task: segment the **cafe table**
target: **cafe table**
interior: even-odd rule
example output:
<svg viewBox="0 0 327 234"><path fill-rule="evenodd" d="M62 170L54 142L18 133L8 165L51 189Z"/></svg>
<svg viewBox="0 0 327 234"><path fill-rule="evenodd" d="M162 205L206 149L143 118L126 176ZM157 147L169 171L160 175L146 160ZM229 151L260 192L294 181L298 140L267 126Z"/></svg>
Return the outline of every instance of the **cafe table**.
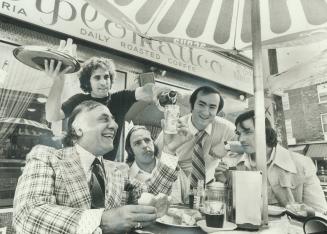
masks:
<svg viewBox="0 0 327 234"><path fill-rule="evenodd" d="M264 234L304 234L301 222L290 219L287 215L284 215L280 217L269 217L269 224L267 227L263 227L256 231L249 231L236 229L231 231L219 231L213 233L215 234L256 234L254 233ZM151 233L158 234L203 234L208 233L203 231L200 227L178 227L171 225L167 225L156 222L149 226L141 230L137 230L132 233L153 234Z"/></svg>

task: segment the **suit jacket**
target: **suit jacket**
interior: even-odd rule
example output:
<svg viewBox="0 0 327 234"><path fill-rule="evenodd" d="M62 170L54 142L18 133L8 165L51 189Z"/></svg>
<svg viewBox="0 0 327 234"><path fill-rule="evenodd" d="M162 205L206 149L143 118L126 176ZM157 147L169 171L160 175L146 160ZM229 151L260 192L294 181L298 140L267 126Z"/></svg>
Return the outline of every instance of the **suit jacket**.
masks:
<svg viewBox="0 0 327 234"><path fill-rule="evenodd" d="M281 206L285 206L289 203L296 202L305 204L320 212L325 212L327 208L326 200L324 194L320 185L320 181L316 175L316 169L311 159L300 154L288 150L279 145L276 146L275 157L267 171L267 179L273 193L277 201ZM237 170L249 170L249 163L241 159L237 165Z"/></svg>
<svg viewBox="0 0 327 234"><path fill-rule="evenodd" d="M91 208L91 200L90 193L86 177L82 168L80 160L75 147L71 147L58 150L49 147L38 145L31 150L27 157L27 162L22 175L19 179L17 184L14 202L13 225L18 233L75 233L78 223L83 211ZM105 198L105 210L135 202L143 192L147 191L156 194L160 192L166 194L170 192L172 183L176 180L177 172L164 165L160 165L156 170L152 179L147 185L141 183L136 180L128 178L128 167L125 163L120 163L104 160L104 167L106 176L105 183L106 187Z"/></svg>

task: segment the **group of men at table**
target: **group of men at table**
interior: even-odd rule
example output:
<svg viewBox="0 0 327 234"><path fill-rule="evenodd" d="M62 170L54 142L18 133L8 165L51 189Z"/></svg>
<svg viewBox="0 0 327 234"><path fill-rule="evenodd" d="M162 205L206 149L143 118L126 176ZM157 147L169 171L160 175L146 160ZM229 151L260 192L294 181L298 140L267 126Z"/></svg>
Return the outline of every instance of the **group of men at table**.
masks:
<svg viewBox="0 0 327 234"><path fill-rule="evenodd" d="M151 206L138 205L137 200L144 191L155 194L161 193L171 195L175 203L187 203L190 188L196 187L199 180L209 183L215 178L223 182L228 169L231 165L239 170L256 170L255 133L254 111L248 111L238 116L234 124L216 115L223 109L224 102L223 98L217 89L209 86L203 86L196 89L190 97L191 113L180 118L177 125L177 134L166 134L162 131L156 140L152 139L151 134L144 126L134 126L127 134L125 146L128 155L126 163L114 161L125 116L131 106L138 101L152 101L155 89L153 84L147 84L134 90L125 90L110 94L110 90L116 76L114 62L109 59L93 57L85 62L79 74L80 86L85 93L75 95L62 104L61 97L64 86L64 77L69 68L60 70L61 62L45 61L45 72L53 81L46 106L46 116L49 121L57 121L68 117L67 133L64 140L65 146L62 150L40 145L35 146L27 156L26 165L17 185L14 201L13 225L18 233L116 233L125 232L137 227L146 226L154 222L157 217L155 208ZM310 158L289 151L278 144L276 131L266 122L266 133L268 180L268 194L269 204L284 206L295 203L304 204L319 212L325 212L327 208L326 201L317 176L315 166ZM242 155L228 154L223 142L236 139L240 141L244 150ZM235 165L219 163L224 159L230 157L225 161Z"/></svg>

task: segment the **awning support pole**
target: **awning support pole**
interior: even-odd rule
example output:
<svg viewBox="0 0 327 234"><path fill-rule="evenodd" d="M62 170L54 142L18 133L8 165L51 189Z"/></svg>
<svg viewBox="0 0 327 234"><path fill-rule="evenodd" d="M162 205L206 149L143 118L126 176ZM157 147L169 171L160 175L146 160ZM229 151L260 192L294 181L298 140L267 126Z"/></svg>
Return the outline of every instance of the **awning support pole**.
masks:
<svg viewBox="0 0 327 234"><path fill-rule="evenodd" d="M260 9L259 0L251 0L251 24L253 60L253 70L254 85L255 107L255 121L256 157L256 161L257 167L262 173L262 225L268 225L268 209L267 186L267 177L266 154L266 148L265 125L265 113L264 96L263 73L262 56L261 33L260 13Z"/></svg>

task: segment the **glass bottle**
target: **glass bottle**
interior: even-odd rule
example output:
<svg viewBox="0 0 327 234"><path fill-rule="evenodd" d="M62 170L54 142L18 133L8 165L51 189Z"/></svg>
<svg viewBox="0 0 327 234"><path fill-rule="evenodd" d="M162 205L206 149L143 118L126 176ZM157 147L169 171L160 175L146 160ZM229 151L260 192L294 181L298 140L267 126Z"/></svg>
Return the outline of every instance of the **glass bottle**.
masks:
<svg viewBox="0 0 327 234"><path fill-rule="evenodd" d="M199 180L198 182L198 186L195 194L194 195L194 209L196 209L201 210L203 206L204 198L205 191L204 190L204 180Z"/></svg>
<svg viewBox="0 0 327 234"><path fill-rule="evenodd" d="M177 92L175 91L165 91L167 92L162 92L158 94L157 99L157 106L160 111L164 112L165 110L165 106L168 105L175 105L177 101Z"/></svg>

